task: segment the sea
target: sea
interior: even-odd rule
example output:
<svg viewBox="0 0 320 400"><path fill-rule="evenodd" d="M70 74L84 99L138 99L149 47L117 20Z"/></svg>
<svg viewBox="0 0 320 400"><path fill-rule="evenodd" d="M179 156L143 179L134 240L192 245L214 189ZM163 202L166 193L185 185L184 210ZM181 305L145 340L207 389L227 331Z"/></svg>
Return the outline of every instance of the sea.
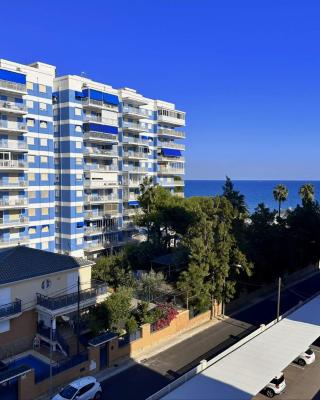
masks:
<svg viewBox="0 0 320 400"><path fill-rule="evenodd" d="M247 206L250 212L253 212L259 203L263 203L271 209L277 209L278 205L273 196L273 190L276 185L280 183L285 185L288 189L289 193L287 201L283 202L282 209L295 208L297 204L301 204L301 200L298 193L301 186L306 183L310 183L314 185L315 189L315 196L316 200L320 201L320 181L287 181L283 180L279 181L273 180L234 180L233 182L235 190L239 191L244 195ZM185 197L200 196L212 196L222 194L222 187L226 181L223 180L185 180Z"/></svg>

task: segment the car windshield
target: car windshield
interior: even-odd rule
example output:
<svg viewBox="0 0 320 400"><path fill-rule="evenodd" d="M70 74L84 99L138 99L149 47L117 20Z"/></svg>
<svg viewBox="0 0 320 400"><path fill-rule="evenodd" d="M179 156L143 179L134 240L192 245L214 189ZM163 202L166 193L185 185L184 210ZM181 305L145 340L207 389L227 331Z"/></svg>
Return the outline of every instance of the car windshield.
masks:
<svg viewBox="0 0 320 400"><path fill-rule="evenodd" d="M309 348L309 349L304 352L308 355L312 355L313 353L312 349Z"/></svg>
<svg viewBox="0 0 320 400"><path fill-rule="evenodd" d="M278 378L275 378L270 382L277 385L281 384L284 380L284 375L282 375L282 376Z"/></svg>
<svg viewBox="0 0 320 400"><path fill-rule="evenodd" d="M68 385L60 391L59 395L64 398L69 400L73 399L73 397L77 391L77 389L70 385Z"/></svg>

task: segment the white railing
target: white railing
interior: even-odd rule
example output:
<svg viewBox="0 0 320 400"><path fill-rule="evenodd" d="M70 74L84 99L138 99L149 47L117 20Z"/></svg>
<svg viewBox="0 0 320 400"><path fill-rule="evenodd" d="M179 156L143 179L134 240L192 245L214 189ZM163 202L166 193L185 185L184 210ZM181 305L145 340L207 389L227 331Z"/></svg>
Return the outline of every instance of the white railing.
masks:
<svg viewBox="0 0 320 400"><path fill-rule="evenodd" d="M84 154L87 155L94 155L92 156L99 155L104 155L108 156L117 157L118 155L118 153L114 150L109 150L97 148L89 147L88 147L84 149Z"/></svg>
<svg viewBox="0 0 320 400"><path fill-rule="evenodd" d="M27 199L13 199L7 198L9 199L0 199L0 207L20 206L25 207L28 203Z"/></svg>
<svg viewBox="0 0 320 400"><path fill-rule="evenodd" d="M6 89L26 93L26 86L25 84L21 84L9 81L3 80L0 79L0 89Z"/></svg>
<svg viewBox="0 0 320 400"><path fill-rule="evenodd" d="M158 109L158 120L161 121L165 122L170 124L171 123L175 125L180 125L184 126L185 124L185 113L183 112L172 110L162 109Z"/></svg>
<svg viewBox="0 0 320 400"><path fill-rule="evenodd" d="M170 162L175 161L180 162L182 162L180 163L185 162L185 158L181 156L166 156L158 155L157 157L158 161L163 161Z"/></svg>
<svg viewBox="0 0 320 400"><path fill-rule="evenodd" d="M146 173L148 172L148 168L146 167L137 167L129 165L123 165L123 171L126 172L131 172Z"/></svg>
<svg viewBox="0 0 320 400"><path fill-rule="evenodd" d="M102 196L96 195L86 195L88 196L84 196L84 201L87 202L115 202L119 200L118 196L114 195L105 196L101 195Z"/></svg>
<svg viewBox="0 0 320 400"><path fill-rule="evenodd" d="M118 125L118 121L116 119L106 118L100 116L94 115L89 115L87 113L84 119L85 122L96 122L104 124L113 126L117 126Z"/></svg>
<svg viewBox="0 0 320 400"><path fill-rule="evenodd" d="M98 171L118 171L118 165L110 164L112 165L99 165L101 164L91 165L85 164L84 166L84 170L91 171L95 170Z"/></svg>
<svg viewBox="0 0 320 400"><path fill-rule="evenodd" d="M3 148L11 150L11 149L16 150L26 150L28 149L28 145L26 142L14 141L15 140L10 141L6 141L0 140L0 148Z"/></svg>
<svg viewBox="0 0 320 400"><path fill-rule="evenodd" d="M86 132L85 134L84 132L83 138L86 140L102 139L107 141L109 140L113 142L118 142L118 136L115 134L106 133L92 132Z"/></svg>
<svg viewBox="0 0 320 400"><path fill-rule="evenodd" d="M139 123L130 122L128 121L124 121L123 124L123 129L133 130L141 132L146 131L144 132L148 131L148 128Z"/></svg>
<svg viewBox="0 0 320 400"><path fill-rule="evenodd" d="M88 227L84 227L84 233L88 235L90 234L101 233L102 235L103 229L102 227L90 226L86 226Z"/></svg>
<svg viewBox="0 0 320 400"><path fill-rule="evenodd" d="M2 218L0 218L0 226L9 226L13 225L13 226L17 224L25 224L29 221L27 217L17 217L16 219L12 220L6 220Z"/></svg>
<svg viewBox="0 0 320 400"><path fill-rule="evenodd" d="M123 181L123 185L126 186L140 186L143 182L142 178L141 180L130 180L124 179Z"/></svg>
<svg viewBox="0 0 320 400"><path fill-rule="evenodd" d="M185 150L185 145L183 144L171 142L163 142L159 141L158 143L158 147L165 148L170 148L182 150Z"/></svg>
<svg viewBox="0 0 320 400"><path fill-rule="evenodd" d="M161 135L167 136L171 136L179 138L185 138L185 132L181 131L177 131L173 129L165 128L158 128L158 134Z"/></svg>
<svg viewBox="0 0 320 400"><path fill-rule="evenodd" d="M113 187L118 185L118 182L105 181L95 180L85 180L84 183L84 187L99 188Z"/></svg>
<svg viewBox="0 0 320 400"><path fill-rule="evenodd" d="M21 237L23 238L11 239L0 239L0 248L6 247L13 246L20 244L25 244L29 242L29 237Z"/></svg>
<svg viewBox="0 0 320 400"><path fill-rule="evenodd" d="M28 182L24 180L20 180L15 182L11 182L5 181L0 179L0 187L10 187L17 188L21 187L23 188L27 186Z"/></svg>
<svg viewBox="0 0 320 400"><path fill-rule="evenodd" d="M132 137L128 136L123 136L122 142L125 143L131 144L135 144L149 146L149 141L141 138Z"/></svg>
<svg viewBox="0 0 320 400"><path fill-rule="evenodd" d="M148 153L142 152L129 151L131 150L127 151L124 151L123 153L123 157L128 158L136 158L141 159L139 158L147 159L148 157Z"/></svg>
<svg viewBox="0 0 320 400"><path fill-rule="evenodd" d="M0 160L0 168L27 168L27 164L25 161L11 160Z"/></svg>
<svg viewBox="0 0 320 400"><path fill-rule="evenodd" d="M16 122L8 120L4 121L0 121L0 129L4 129L9 130L18 131L20 130L27 131L27 125L23 123L19 122Z"/></svg>
<svg viewBox="0 0 320 400"><path fill-rule="evenodd" d="M13 111L21 113L27 113L27 106L21 103L17 103L9 101L0 100L0 108L3 109L10 111Z"/></svg>
<svg viewBox="0 0 320 400"><path fill-rule="evenodd" d="M160 168L159 171L160 173L177 174L183 174L185 173L184 169L172 168Z"/></svg>
<svg viewBox="0 0 320 400"><path fill-rule="evenodd" d="M145 117L147 118L149 117L148 112L148 110L135 107L125 105L123 108L123 114L136 115L143 117L141 118Z"/></svg>

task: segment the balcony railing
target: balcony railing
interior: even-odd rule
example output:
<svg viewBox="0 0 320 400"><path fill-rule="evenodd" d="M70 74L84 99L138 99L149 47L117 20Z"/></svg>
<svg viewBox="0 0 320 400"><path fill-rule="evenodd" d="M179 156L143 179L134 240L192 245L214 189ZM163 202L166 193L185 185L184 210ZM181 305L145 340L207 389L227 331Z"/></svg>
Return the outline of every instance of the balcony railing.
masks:
<svg viewBox="0 0 320 400"><path fill-rule="evenodd" d="M124 121L123 124L123 130L130 130L140 132L147 132L148 130L148 128L139 123L130 122L128 121Z"/></svg>
<svg viewBox="0 0 320 400"><path fill-rule="evenodd" d="M7 121L1 120L0 123L0 129L8 130L13 131L27 131L27 126L25 123L19 122L10 121L6 120Z"/></svg>
<svg viewBox="0 0 320 400"><path fill-rule="evenodd" d="M84 232L86 235L95 234L101 234L106 232L117 231L121 228L117 225L112 225L110 226L99 226L101 227L95 226L88 226L84 228Z"/></svg>
<svg viewBox="0 0 320 400"><path fill-rule="evenodd" d="M158 141L158 147L163 148L170 148L174 149L185 150L185 145L183 144L171 142L164 142Z"/></svg>
<svg viewBox="0 0 320 400"><path fill-rule="evenodd" d="M166 136L170 136L178 138L185 138L185 132L167 128L158 128L158 134L161 135Z"/></svg>
<svg viewBox="0 0 320 400"><path fill-rule="evenodd" d="M26 93L27 92L25 84L21 84L9 81L3 80L0 79L0 89L8 90L10 91Z"/></svg>
<svg viewBox="0 0 320 400"><path fill-rule="evenodd" d="M124 136L122 141L123 143L134 144L146 146L149 146L149 141L141 138L136 137Z"/></svg>
<svg viewBox="0 0 320 400"><path fill-rule="evenodd" d="M130 106L125 105L122 112L123 114L133 116L137 116L141 118L147 118L149 117L148 112L148 110Z"/></svg>
<svg viewBox="0 0 320 400"><path fill-rule="evenodd" d="M108 217L108 215L118 213L118 206L116 206L116 207L99 211L94 211L90 210L84 211L84 218L86 219L90 219L99 218Z"/></svg>
<svg viewBox="0 0 320 400"><path fill-rule="evenodd" d="M144 152L138 152L132 151L128 150L130 151L124 151L123 153L123 157L127 158L131 158L146 159L148 158L148 153Z"/></svg>
<svg viewBox="0 0 320 400"><path fill-rule="evenodd" d="M139 180L130 180L124 179L123 181L123 185L126 186L134 186L138 187L143 183L143 179Z"/></svg>
<svg viewBox="0 0 320 400"><path fill-rule="evenodd" d="M184 126L185 124L185 113L180 111L163 109L158 109L158 121L163 122L174 125L180 126Z"/></svg>
<svg viewBox="0 0 320 400"><path fill-rule="evenodd" d="M0 100L0 109L5 111L12 112L20 114L26 114L27 112L27 106L22 103L18 103L7 101Z"/></svg>
<svg viewBox="0 0 320 400"><path fill-rule="evenodd" d="M160 173L167 174L184 174L185 172L185 170L184 169L176 168L160 168L158 172Z"/></svg>
<svg viewBox="0 0 320 400"><path fill-rule="evenodd" d="M109 109L118 110L118 107L114 105L107 104L102 101L89 98L86 98L82 100L83 107L84 106L98 108L102 108Z"/></svg>
<svg viewBox="0 0 320 400"><path fill-rule="evenodd" d="M19 168L27 168L27 162L18 160L0 160L0 168L14 168L12 169Z"/></svg>
<svg viewBox="0 0 320 400"><path fill-rule="evenodd" d="M25 198L21 199L17 198L12 198L14 199L9 198L3 199L1 197L0 202L0 207L16 207L23 206L21 207L27 206L28 202L29 201Z"/></svg>
<svg viewBox="0 0 320 400"><path fill-rule="evenodd" d="M7 226L13 226L23 224L23 225L28 223L29 219L26 217L18 217L18 218L11 220L7 220L3 218L0 218L0 228L3 228Z"/></svg>
<svg viewBox="0 0 320 400"><path fill-rule="evenodd" d="M86 164L84 166L84 170L87 171L97 170L98 171L118 171L118 165L110 164L112 165L104 165L96 164L92 165Z"/></svg>
<svg viewBox="0 0 320 400"><path fill-rule="evenodd" d="M96 195L86 195L88 196L84 196L84 201L87 202L93 202L91 203L98 202L116 202L119 200L118 196L114 195L104 195L106 196L100 195L102 196Z"/></svg>
<svg viewBox="0 0 320 400"><path fill-rule="evenodd" d="M111 187L118 186L118 182L114 181L115 182L110 181L92 180L85 180L83 184L85 188L106 188Z"/></svg>
<svg viewBox="0 0 320 400"><path fill-rule="evenodd" d="M107 293L107 285L104 283L92 282L90 288L82 290L80 290L80 293L76 292L55 297L46 296L41 294L37 293L37 305L41 306L52 311L78 304L77 303L79 299L80 304L89 300L93 300L99 296Z"/></svg>
<svg viewBox="0 0 320 400"><path fill-rule="evenodd" d="M13 239L0 239L0 248L2 248L14 246L19 245L26 244L29 242L29 238L30 237L26 236L25 237Z"/></svg>
<svg viewBox="0 0 320 400"><path fill-rule="evenodd" d="M126 172L133 172L142 173L146 173L148 172L148 168L146 167L141 167L129 165L123 165L123 171Z"/></svg>
<svg viewBox="0 0 320 400"><path fill-rule="evenodd" d="M16 141L12 140L13 141L0 140L0 148L2 148L12 150L28 150L28 144L25 142Z"/></svg>
<svg viewBox="0 0 320 400"><path fill-rule="evenodd" d="M86 140L102 140L116 142L117 144L118 140L118 136L115 134L104 133L94 132L86 132L85 134L84 132L83 138Z"/></svg>
<svg viewBox="0 0 320 400"><path fill-rule="evenodd" d="M27 186L28 182L25 180L18 180L15 182L10 182L0 179L0 187L17 188L25 188Z"/></svg>
<svg viewBox="0 0 320 400"><path fill-rule="evenodd" d="M10 303L6 304L0 306L0 319L5 318L21 313L21 301L20 299L16 299L16 300Z"/></svg>
<svg viewBox="0 0 320 400"><path fill-rule="evenodd" d="M94 115L87 115L84 117L84 121L87 122L96 122L112 126L117 126L118 124L117 120L116 119L106 118L100 116Z"/></svg>
<svg viewBox="0 0 320 400"><path fill-rule="evenodd" d="M106 156L111 157L117 157L118 155L117 151L113 150L102 149L98 148L97 148L88 147L84 149L84 153L85 155L89 155L94 157L98 155Z"/></svg>

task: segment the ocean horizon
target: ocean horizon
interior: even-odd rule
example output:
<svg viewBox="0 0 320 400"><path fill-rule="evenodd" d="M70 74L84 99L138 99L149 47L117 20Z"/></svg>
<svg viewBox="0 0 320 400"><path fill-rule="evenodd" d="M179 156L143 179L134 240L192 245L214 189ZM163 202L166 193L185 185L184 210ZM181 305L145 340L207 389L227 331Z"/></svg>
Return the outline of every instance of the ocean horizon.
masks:
<svg viewBox="0 0 320 400"><path fill-rule="evenodd" d="M259 203L263 203L271 209L278 209L278 204L273 197L273 190L276 185L280 183L284 184L288 189L289 193L287 201L283 202L282 209L295 208L297 204L301 204L301 200L298 193L301 186L306 183L310 183L314 185L315 189L315 199L320 200L320 180L233 180L234 189L241 192L245 196L245 200L250 212L253 212ZM222 195L222 187L226 180L185 180L185 197L200 196L207 196Z"/></svg>

